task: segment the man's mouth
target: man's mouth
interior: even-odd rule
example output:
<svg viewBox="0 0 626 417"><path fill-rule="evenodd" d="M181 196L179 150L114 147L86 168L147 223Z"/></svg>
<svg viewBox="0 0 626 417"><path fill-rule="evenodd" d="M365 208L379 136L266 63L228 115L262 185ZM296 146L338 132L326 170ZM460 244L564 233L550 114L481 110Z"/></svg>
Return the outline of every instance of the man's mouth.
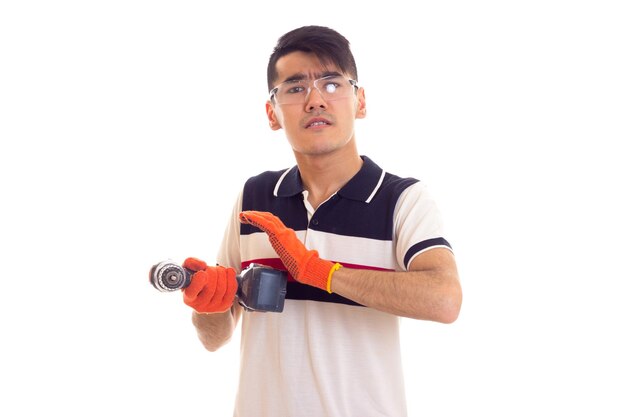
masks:
<svg viewBox="0 0 626 417"><path fill-rule="evenodd" d="M328 121L328 120L320 118L316 118L311 120L306 124L305 128L314 128L322 126L327 126L332 124Z"/></svg>

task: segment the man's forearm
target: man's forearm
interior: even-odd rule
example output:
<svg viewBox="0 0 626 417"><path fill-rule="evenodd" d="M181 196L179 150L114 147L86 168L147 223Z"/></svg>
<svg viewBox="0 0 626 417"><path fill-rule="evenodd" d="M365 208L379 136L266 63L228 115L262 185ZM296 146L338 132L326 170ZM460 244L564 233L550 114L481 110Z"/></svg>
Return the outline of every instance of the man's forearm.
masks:
<svg viewBox="0 0 626 417"><path fill-rule="evenodd" d="M336 271L333 275L331 287L333 292L366 306L395 315L417 319L448 323L454 322L459 314L462 298L462 294L453 255L445 249L433 249L429 255L419 255L425 257L411 264L411 271L403 272L393 272L342 268ZM427 257L428 268L423 268L422 265Z"/></svg>
<svg viewBox="0 0 626 417"><path fill-rule="evenodd" d="M192 322L196 329L199 338L205 348L211 352L215 351L229 341L236 327L241 312L239 306L235 304L230 310L222 313L199 313L195 311L192 314Z"/></svg>

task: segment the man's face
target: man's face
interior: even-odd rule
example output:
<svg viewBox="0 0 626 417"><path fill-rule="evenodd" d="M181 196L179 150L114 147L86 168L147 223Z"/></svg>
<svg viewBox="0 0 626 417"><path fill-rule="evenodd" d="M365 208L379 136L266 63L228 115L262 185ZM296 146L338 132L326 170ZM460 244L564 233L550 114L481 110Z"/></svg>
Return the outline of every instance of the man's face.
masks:
<svg viewBox="0 0 626 417"><path fill-rule="evenodd" d="M311 89L303 104L282 104L267 102L266 109L270 125L273 130L283 129L295 153L312 156L330 153L339 150L354 139L354 119L365 117L365 98L362 88L354 95L354 87L349 97L327 101L311 83ZM300 78L314 80L333 73L342 73L333 64L323 65L314 54L296 51L282 57L277 61L276 66L278 77L274 85L279 85L285 81Z"/></svg>

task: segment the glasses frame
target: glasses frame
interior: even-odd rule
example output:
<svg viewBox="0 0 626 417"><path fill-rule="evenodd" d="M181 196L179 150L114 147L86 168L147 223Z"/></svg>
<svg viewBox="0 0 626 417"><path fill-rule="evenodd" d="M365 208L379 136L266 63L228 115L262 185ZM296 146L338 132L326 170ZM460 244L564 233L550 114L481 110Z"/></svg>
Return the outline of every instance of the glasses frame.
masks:
<svg viewBox="0 0 626 417"><path fill-rule="evenodd" d="M317 87L317 83L320 81L332 78L343 77L348 81L351 86L355 88L355 91L358 90L358 82L343 75L339 74L332 74L313 80L308 80L308 86L304 101L301 103L290 103L286 105L302 104L306 101L310 94L312 85L326 101L327 99L324 93ZM285 105L278 102L275 98L279 87L286 83L292 83L296 81L304 81L302 80L288 80L279 84L272 89L269 93L269 100L273 103L280 105Z"/></svg>

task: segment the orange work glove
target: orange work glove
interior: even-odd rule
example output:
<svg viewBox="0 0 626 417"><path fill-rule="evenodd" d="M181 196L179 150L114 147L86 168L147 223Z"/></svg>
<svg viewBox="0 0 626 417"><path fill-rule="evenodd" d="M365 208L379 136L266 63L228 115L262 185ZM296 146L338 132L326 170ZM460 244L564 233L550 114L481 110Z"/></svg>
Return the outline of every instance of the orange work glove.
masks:
<svg viewBox="0 0 626 417"><path fill-rule="evenodd" d="M183 267L194 272L189 286L182 290L183 294L183 299L185 303L199 313L210 313L225 312L232 306L238 286L236 278L236 271L232 268L227 268L220 266L211 267L206 265L204 261L194 258L188 258L183 262Z"/></svg>
<svg viewBox="0 0 626 417"><path fill-rule="evenodd" d="M268 212L248 211L242 211L239 216L240 221L245 224L250 224L264 231L268 236L272 246L291 275L299 282L319 288L331 293L331 279L334 272L342 266L338 263L334 263L326 260L320 259L317 251L307 249L297 237L293 229L287 228L279 218Z"/></svg>

